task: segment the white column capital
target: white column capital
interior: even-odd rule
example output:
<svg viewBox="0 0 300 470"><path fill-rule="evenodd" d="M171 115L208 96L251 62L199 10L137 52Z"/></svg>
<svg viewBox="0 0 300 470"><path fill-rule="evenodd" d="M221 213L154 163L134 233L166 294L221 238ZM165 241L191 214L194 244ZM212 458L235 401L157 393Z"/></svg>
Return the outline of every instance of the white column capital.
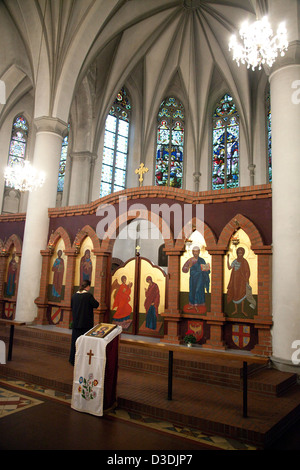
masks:
<svg viewBox="0 0 300 470"><path fill-rule="evenodd" d="M58 118L55 118L47 116L40 116L42 117L35 118L34 121L37 131L37 133L43 132L54 133L59 135L63 138L67 132L68 124Z"/></svg>

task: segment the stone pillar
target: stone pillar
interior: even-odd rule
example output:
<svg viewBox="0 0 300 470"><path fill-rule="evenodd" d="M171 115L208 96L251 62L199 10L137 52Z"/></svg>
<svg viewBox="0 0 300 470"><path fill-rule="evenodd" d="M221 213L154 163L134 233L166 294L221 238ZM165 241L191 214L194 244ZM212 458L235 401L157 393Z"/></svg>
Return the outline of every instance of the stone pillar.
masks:
<svg viewBox="0 0 300 470"><path fill-rule="evenodd" d="M200 172L195 172L193 173L194 185L194 191L197 192L199 191L200 180L201 174Z"/></svg>
<svg viewBox="0 0 300 470"><path fill-rule="evenodd" d="M291 364L293 342L300 339L300 324L299 317L300 307L299 282L300 248L300 213L299 206L300 196L299 173L298 169L299 165L300 97L300 64L283 66L271 74L270 79L272 123L272 171L273 175L272 188L273 249L272 289L273 331L273 358L275 362L287 364Z"/></svg>
<svg viewBox="0 0 300 470"><path fill-rule="evenodd" d="M94 157L92 153L88 151L72 153L70 156L72 161L69 194L69 200L68 205L72 205L85 204L89 202L90 189L91 177L91 169L94 163Z"/></svg>
<svg viewBox="0 0 300 470"><path fill-rule="evenodd" d="M248 168L250 176L250 184L252 187L255 183L255 169L256 165L252 163L252 164L249 165Z"/></svg>
<svg viewBox="0 0 300 470"><path fill-rule="evenodd" d="M24 234L18 291L16 310L16 320L28 322L32 322L37 315L35 300L39 294L40 281L42 261L41 250L45 249L47 244L49 224L48 212L48 208L55 207L56 201L58 173L60 159L63 134L68 125L58 119L45 117L35 119L37 129L33 163L36 169L46 173L46 180L43 186L29 194L28 201Z"/></svg>

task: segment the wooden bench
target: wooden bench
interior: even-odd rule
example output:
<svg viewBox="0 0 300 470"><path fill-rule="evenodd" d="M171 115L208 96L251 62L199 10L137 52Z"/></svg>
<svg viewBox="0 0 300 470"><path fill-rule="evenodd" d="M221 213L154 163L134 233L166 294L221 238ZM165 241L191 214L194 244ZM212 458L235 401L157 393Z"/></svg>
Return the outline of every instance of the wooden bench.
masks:
<svg viewBox="0 0 300 470"><path fill-rule="evenodd" d="M27 324L24 322L6 319L0 319L0 324L9 325L10 327L9 347L8 352L7 361L11 361L12 357L13 344L14 332L14 327L17 326L21 326Z"/></svg>
<svg viewBox="0 0 300 470"><path fill-rule="evenodd" d="M268 357L259 356L246 352L231 352L203 349L200 347L194 347L190 348L182 345L175 345L164 343L149 343L139 340L121 339L121 343L128 345L133 345L153 349L168 351L168 400L172 400L173 380L173 355L177 352L181 354L191 355L194 357L208 357L212 358L233 360L242 362L243 366L243 417L247 417L248 409L248 385L247 381L248 371L248 364L257 364L266 365L269 361Z"/></svg>

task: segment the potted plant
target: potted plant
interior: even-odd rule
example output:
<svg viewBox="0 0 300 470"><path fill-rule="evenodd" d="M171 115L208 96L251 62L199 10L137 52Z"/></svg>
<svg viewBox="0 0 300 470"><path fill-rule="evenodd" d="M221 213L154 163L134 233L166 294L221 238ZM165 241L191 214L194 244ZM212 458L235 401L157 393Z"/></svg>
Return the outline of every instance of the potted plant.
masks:
<svg viewBox="0 0 300 470"><path fill-rule="evenodd" d="M196 338L191 330L188 330L184 338L184 342L188 347L192 347L193 344L196 343Z"/></svg>

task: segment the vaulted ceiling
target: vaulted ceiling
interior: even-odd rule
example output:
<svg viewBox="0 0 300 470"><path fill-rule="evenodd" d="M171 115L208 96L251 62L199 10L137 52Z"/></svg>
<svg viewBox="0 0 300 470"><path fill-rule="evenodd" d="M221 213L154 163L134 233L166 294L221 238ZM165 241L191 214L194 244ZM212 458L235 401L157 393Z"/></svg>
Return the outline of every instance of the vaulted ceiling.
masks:
<svg viewBox="0 0 300 470"><path fill-rule="evenodd" d="M93 62L101 57L102 76L98 80L107 89L103 104L108 106L112 97L142 59L147 70L151 71L147 76L147 92L145 105L150 108L157 105L153 98L154 94L159 97L177 72L187 93L193 85L205 89L208 85L215 66L225 75L238 82L237 70L228 53L228 38L238 28L241 18L254 17L255 9L251 0L163 0L119 0L21 0L3 0L0 7L0 20L2 35L0 78L8 74L10 81L9 97L27 91L31 85L38 98L35 108L35 116L48 114L65 118L63 110L68 109L75 89L87 72Z"/></svg>

